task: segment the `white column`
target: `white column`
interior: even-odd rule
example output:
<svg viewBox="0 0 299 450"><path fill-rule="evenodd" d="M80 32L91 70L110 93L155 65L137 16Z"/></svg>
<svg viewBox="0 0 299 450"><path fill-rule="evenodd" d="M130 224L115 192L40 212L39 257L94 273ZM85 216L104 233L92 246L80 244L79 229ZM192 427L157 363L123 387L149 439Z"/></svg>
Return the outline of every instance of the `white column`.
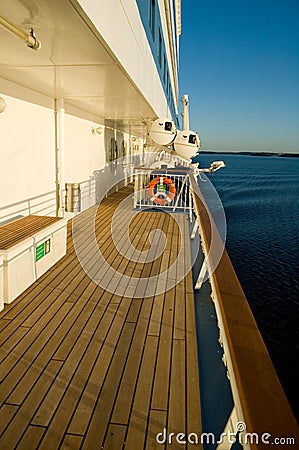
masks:
<svg viewBox="0 0 299 450"><path fill-rule="evenodd" d="M64 106L64 99L55 99L55 134L56 156L56 180L57 202L58 216L63 217L65 210L65 185L64 162L64 141L65 143L64 134L64 117L65 113Z"/></svg>

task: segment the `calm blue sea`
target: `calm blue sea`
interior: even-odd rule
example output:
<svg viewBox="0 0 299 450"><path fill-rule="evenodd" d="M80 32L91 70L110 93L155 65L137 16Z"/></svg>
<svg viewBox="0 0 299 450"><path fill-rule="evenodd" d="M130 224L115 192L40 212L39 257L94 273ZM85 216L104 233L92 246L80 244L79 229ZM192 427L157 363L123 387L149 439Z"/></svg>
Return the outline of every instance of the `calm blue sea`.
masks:
<svg viewBox="0 0 299 450"><path fill-rule="evenodd" d="M299 312L299 158L228 155L199 155L200 166L208 166L213 160L224 160L228 166L209 177L218 192L225 210L227 225L227 249L280 379L295 414L299 417L298 392L298 374L299 338L298 334Z"/></svg>

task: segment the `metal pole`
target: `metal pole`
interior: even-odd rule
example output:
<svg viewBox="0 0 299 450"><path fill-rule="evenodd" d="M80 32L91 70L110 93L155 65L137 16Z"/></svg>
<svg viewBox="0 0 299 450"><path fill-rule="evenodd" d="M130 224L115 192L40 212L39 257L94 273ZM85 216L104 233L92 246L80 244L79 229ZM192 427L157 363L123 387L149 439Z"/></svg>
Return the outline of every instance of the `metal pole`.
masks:
<svg viewBox="0 0 299 450"><path fill-rule="evenodd" d="M64 174L64 111L64 103L62 99L55 99L54 102L55 129L55 173L56 195L56 216L64 216L65 205L64 198L65 185Z"/></svg>
<svg viewBox="0 0 299 450"><path fill-rule="evenodd" d="M188 94L184 94L182 98L183 110L182 115L183 129L185 130L189 130L189 108L188 104L189 102L188 98Z"/></svg>
<svg viewBox="0 0 299 450"><path fill-rule="evenodd" d="M41 43L36 37L33 28L31 28L29 33L23 30L15 24L8 19L0 15L0 26L1 26L15 36L23 40L27 45L30 48L37 50L41 48Z"/></svg>

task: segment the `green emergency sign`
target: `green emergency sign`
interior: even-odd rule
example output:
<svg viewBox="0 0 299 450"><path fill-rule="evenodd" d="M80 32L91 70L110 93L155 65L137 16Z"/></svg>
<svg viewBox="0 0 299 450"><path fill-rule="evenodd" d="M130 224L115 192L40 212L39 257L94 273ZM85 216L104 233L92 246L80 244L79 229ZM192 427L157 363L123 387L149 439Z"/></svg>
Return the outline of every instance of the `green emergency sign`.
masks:
<svg viewBox="0 0 299 450"><path fill-rule="evenodd" d="M51 247L50 243L50 239L48 239L48 240L44 242L36 247L36 261L38 261L42 258L47 254L50 252L50 247Z"/></svg>

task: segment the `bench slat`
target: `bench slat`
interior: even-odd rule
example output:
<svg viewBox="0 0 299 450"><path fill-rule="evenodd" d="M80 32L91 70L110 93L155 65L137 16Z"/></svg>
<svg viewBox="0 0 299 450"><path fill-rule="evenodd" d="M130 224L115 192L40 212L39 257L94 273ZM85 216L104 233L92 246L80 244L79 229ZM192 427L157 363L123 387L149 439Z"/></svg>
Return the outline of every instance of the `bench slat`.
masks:
<svg viewBox="0 0 299 450"><path fill-rule="evenodd" d="M6 250L22 241L23 240L32 236L36 233L62 219L60 217L42 216L29 215L16 220L7 224L0 226L0 250Z"/></svg>

